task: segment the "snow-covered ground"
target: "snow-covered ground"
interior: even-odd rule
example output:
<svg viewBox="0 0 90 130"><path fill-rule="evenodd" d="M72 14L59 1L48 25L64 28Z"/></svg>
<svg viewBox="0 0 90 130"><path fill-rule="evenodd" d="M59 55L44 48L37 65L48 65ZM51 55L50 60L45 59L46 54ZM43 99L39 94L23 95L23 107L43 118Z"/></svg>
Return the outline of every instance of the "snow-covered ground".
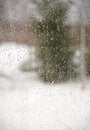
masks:
<svg viewBox="0 0 90 130"><path fill-rule="evenodd" d="M19 71L19 67L24 60L28 60L29 56L33 54L33 48L28 49L28 47L24 46L18 45L15 43L2 44L0 47L0 79L0 130L90 130L90 89L82 90L80 89L81 85L80 82L72 82L57 84L56 85L52 84L46 84L40 81L36 72L32 72L28 73ZM90 87L90 81L86 82L86 87Z"/></svg>

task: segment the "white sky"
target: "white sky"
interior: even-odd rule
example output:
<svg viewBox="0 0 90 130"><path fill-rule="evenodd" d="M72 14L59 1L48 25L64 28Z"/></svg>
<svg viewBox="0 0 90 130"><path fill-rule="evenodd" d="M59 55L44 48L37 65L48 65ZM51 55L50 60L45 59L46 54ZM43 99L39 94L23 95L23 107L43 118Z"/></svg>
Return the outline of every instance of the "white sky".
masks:
<svg viewBox="0 0 90 130"><path fill-rule="evenodd" d="M32 2L31 2L28 0L18 0L14 1L6 0L5 8L6 10L6 16L9 20L13 21L11 20L16 21L23 21L28 19L29 18L33 17L37 19L41 19L40 13L38 9L37 5ZM89 23L90 17L90 1L88 0L72 0L73 2L72 6L71 4L70 7L68 16L69 18L69 22L74 23L72 22L77 22L79 20L80 22L80 13L82 14L83 20L83 21L87 22L88 21ZM69 0L63 0L67 2ZM38 0L41 1L43 0Z"/></svg>

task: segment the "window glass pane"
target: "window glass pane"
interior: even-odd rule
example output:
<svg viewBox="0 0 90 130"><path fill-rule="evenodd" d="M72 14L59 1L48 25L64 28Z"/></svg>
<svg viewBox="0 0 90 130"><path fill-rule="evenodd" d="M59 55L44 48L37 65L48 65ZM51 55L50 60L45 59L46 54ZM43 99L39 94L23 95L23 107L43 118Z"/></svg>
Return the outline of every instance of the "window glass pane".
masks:
<svg viewBox="0 0 90 130"><path fill-rule="evenodd" d="M89 130L90 124L90 0L11 0L0 0L0 130Z"/></svg>

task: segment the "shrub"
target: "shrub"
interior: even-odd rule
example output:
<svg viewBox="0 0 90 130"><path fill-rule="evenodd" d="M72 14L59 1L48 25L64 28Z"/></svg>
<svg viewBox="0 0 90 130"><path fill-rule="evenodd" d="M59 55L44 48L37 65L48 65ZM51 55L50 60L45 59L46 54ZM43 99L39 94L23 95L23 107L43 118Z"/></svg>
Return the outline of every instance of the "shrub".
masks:
<svg viewBox="0 0 90 130"><path fill-rule="evenodd" d="M77 74L74 67L73 62L72 64L73 51L70 50L71 40L70 42L69 28L70 27L65 24L66 13L67 11L67 6L64 4L58 4L60 5L56 6L53 8L46 11L44 18L42 21L37 22L35 26L36 26L37 35L39 40L38 51L38 56L41 62L40 70L39 73L42 80L43 78L43 81L50 82L56 82L65 81L72 78L76 77Z"/></svg>

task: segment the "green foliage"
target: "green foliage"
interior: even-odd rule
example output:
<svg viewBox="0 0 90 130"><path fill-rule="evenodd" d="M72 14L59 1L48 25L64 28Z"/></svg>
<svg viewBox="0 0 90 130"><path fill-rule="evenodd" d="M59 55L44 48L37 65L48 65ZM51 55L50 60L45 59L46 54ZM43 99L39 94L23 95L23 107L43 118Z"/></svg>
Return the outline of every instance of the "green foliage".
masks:
<svg viewBox="0 0 90 130"><path fill-rule="evenodd" d="M70 42L69 31L69 27L65 25L65 21L67 8L66 5L62 4L59 4L59 6L57 6L51 9L46 11L43 21L37 22L36 25L37 35L39 40L38 53L39 58L41 61L40 74L39 72L41 79L42 77L43 81L50 82L54 81L55 82L65 81L71 78L77 77L76 76L77 74L74 69L74 64L73 66L72 61L73 53L69 48L71 44Z"/></svg>

